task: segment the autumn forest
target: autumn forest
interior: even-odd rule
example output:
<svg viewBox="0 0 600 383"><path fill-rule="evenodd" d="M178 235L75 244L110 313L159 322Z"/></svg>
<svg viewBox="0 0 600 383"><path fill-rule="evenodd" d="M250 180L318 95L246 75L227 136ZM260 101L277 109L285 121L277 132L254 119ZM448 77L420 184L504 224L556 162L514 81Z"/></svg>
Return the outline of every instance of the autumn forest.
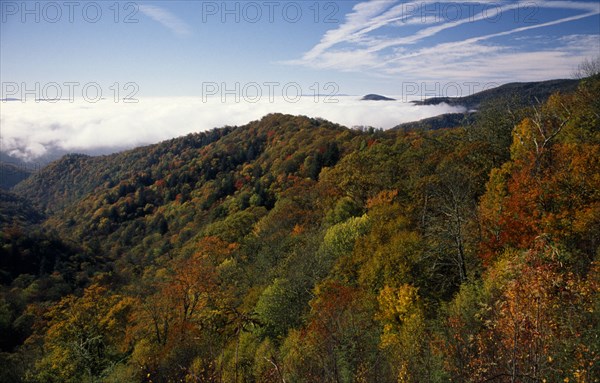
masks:
<svg viewBox="0 0 600 383"><path fill-rule="evenodd" d="M598 382L600 378L600 97L599 75L581 80L572 90L525 102L506 95L482 104L477 113L450 128L400 127L386 131L367 127L352 129L318 118L272 114L242 126L228 126L106 156L66 155L0 194L0 382L56 383L283 382Z"/></svg>

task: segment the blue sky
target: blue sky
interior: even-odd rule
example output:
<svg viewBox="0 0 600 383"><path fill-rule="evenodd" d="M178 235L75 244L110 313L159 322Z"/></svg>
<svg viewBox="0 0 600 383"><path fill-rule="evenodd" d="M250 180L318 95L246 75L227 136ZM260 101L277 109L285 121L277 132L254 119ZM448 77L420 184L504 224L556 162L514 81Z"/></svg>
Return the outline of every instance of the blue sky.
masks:
<svg viewBox="0 0 600 383"><path fill-rule="evenodd" d="M535 1L513 2L463 1L458 2L377 0L373 1L129 1L57 1L29 2L0 0L0 74L3 99L16 98L22 101L0 101L0 151L31 162L66 152L107 153L226 125L241 125L273 112L320 117L348 126L366 125L387 129L401 123L464 110L461 106L416 106L408 101L434 96L463 96L508 82L569 78L583 60L598 57L600 50L600 1ZM360 102L360 95L376 93L397 97L398 102Z"/></svg>
<svg viewBox="0 0 600 383"><path fill-rule="evenodd" d="M433 84L456 82L500 83L570 77L574 68L585 58L592 58L600 52L600 3L596 1L448 2L376 0L372 1L265 1L247 2L225 1L197 1L73 2L14 2L2 0L0 72L3 82L34 83L97 82L109 97L111 84L135 82L139 96L199 96L206 82L235 87L234 83L297 82L305 93L312 93L315 82L324 94L324 83L335 82L339 93L356 94L372 93L399 94L406 82Z"/></svg>

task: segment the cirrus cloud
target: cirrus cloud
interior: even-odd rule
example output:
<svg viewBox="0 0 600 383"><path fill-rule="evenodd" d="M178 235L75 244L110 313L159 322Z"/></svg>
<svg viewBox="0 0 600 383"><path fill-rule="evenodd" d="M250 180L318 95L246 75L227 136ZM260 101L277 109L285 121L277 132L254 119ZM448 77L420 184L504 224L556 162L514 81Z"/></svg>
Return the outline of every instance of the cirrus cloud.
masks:
<svg viewBox="0 0 600 383"><path fill-rule="evenodd" d="M587 58L597 56L600 51L600 33L579 33L573 23L587 19L600 17L600 3L581 1L527 1L488 3L476 1L445 2L426 0L417 2L387 1L361 2L355 6L340 26L325 33L320 41L298 59L285 61L286 64L322 69L367 73L393 80L401 76L403 81L491 81L498 82L543 80L568 76L578 64ZM544 37L553 44L540 44L532 39L527 47L520 44L530 31L547 31L553 27L553 31ZM556 27L560 25L571 26L558 34ZM455 9L454 14L447 9Z"/></svg>
<svg viewBox="0 0 600 383"><path fill-rule="evenodd" d="M192 30L190 26L184 21L179 18L167 10L157 6L151 5L139 5L139 11L145 15L156 21L170 30L177 35L182 36L190 35Z"/></svg>

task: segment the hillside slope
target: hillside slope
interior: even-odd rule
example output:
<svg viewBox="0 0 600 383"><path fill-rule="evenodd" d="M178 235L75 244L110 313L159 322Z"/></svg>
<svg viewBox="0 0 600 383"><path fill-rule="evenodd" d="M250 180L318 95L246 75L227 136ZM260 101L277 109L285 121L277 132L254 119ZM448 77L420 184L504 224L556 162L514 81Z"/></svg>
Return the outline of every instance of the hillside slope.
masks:
<svg viewBox="0 0 600 383"><path fill-rule="evenodd" d="M509 110L514 113L520 109L543 103L554 93L559 92L566 93L573 92L578 86L578 80L550 80L540 82L510 83L463 97L435 97L426 99L422 101L413 101L417 105L436 105L442 103L455 106L462 106L466 108L467 112L445 114L417 121L400 124L391 129L395 130L403 130L453 128L471 124L481 114L488 113L491 109L505 113Z"/></svg>
<svg viewBox="0 0 600 383"><path fill-rule="evenodd" d="M327 121L300 116L273 114L239 127L226 127L104 157L67 156L21 182L4 200L13 202L6 214L23 217L2 228L0 307L0 365L0 381L59 382L167 382L178 381L395 382L400 379L422 382L465 382L525 380L590 381L600 374L597 303L600 271L596 262L600 243L600 79L587 79L572 93L552 96L533 113L528 109L482 114L468 126L430 131L354 131ZM25 198L42 207L38 214Z"/></svg>
<svg viewBox="0 0 600 383"><path fill-rule="evenodd" d="M557 92L568 93L573 91L577 88L579 81L571 79L560 79L537 82L509 83L469 95L461 97L435 97L420 101L415 101L415 105L436 105L442 103L453 105L463 106L469 109L477 109L483 104L491 102L496 103L503 101L519 105L517 106L529 105L544 101L551 95Z"/></svg>

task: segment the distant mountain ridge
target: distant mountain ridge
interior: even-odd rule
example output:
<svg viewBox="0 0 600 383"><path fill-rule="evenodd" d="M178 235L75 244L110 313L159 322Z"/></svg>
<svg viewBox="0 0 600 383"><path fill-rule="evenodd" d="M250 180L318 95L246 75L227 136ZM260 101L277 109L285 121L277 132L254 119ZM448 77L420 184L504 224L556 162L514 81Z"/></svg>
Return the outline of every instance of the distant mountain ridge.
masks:
<svg viewBox="0 0 600 383"><path fill-rule="evenodd" d="M557 79L537 82L519 82L509 83L493 88L462 97L436 97L430 98L420 101L412 101L416 105L437 105L443 103L453 106L463 106L469 109L475 109L488 102L511 98L521 104L529 104L537 101L542 102L555 92L561 92L561 93L574 91L577 87L579 80L571 79Z"/></svg>
<svg viewBox="0 0 600 383"><path fill-rule="evenodd" d="M34 172L40 169L37 169L35 164L24 164L9 162L0 161L0 189L7 190L14 186L31 175Z"/></svg>
<svg viewBox="0 0 600 383"><path fill-rule="evenodd" d="M395 101L395 99L384 96L377 94L367 94L360 99L363 101Z"/></svg>
<svg viewBox="0 0 600 383"><path fill-rule="evenodd" d="M394 130L434 130L446 128L452 128L469 124L473 122L477 113L473 112L467 112L465 113L448 113L424 119L400 124L391 129Z"/></svg>
<svg viewBox="0 0 600 383"><path fill-rule="evenodd" d="M115 175L133 174L148 168L159 158L153 155L150 164L141 156L132 155L148 150L160 152L173 144L179 146L178 142L185 142L196 148L202 147L222 138L238 128L226 127L207 132L191 134L184 137L176 138L156 144L129 150L111 155L94 157L85 155L66 155L59 160L49 164L45 170L31 179L18 185L16 189L26 194L33 190L45 190L50 178L54 178L56 171L63 167L75 170L97 165L101 176L87 182L82 182L88 177L84 175L78 176L78 187L59 199L58 206L43 196L29 196L46 208L58 208L68 201L72 201L92 191L104 182L115 182ZM537 101L542 102L556 91L566 92L576 88L578 80L551 80L550 81L519 83L511 83L464 97L439 97L413 102L417 105L434 105L445 103L455 106L464 106L470 109L480 107L492 103L502 103L509 100L516 107ZM391 130L432 130L457 127L472 122L476 114L469 111L463 113L451 113L397 125ZM30 172L19 172L5 182L4 188L8 189L29 176ZM373 100L394 100L377 94L367 94L362 99ZM55 192L62 194L74 186L73 182L63 178L62 186L65 190ZM133 162L130 169L125 169L122 164L126 158L128 163L132 156L140 160ZM73 176L73 172L59 172L64 175ZM13 169L7 169L8 174L12 175ZM282 116L275 114L271 116Z"/></svg>
<svg viewBox="0 0 600 383"><path fill-rule="evenodd" d="M429 130L444 128L452 128L472 123L480 110L493 106L510 106L515 109L544 102L555 92L566 93L575 91L580 80L564 79L535 82L517 82L504 84L498 87L475 93L471 95L462 97L434 97L419 101L412 101L413 104L421 106L430 105L438 105L443 103L453 106L463 106L468 110L463 113L449 113L417 121L413 121L397 125L391 130L414 130L418 129Z"/></svg>

